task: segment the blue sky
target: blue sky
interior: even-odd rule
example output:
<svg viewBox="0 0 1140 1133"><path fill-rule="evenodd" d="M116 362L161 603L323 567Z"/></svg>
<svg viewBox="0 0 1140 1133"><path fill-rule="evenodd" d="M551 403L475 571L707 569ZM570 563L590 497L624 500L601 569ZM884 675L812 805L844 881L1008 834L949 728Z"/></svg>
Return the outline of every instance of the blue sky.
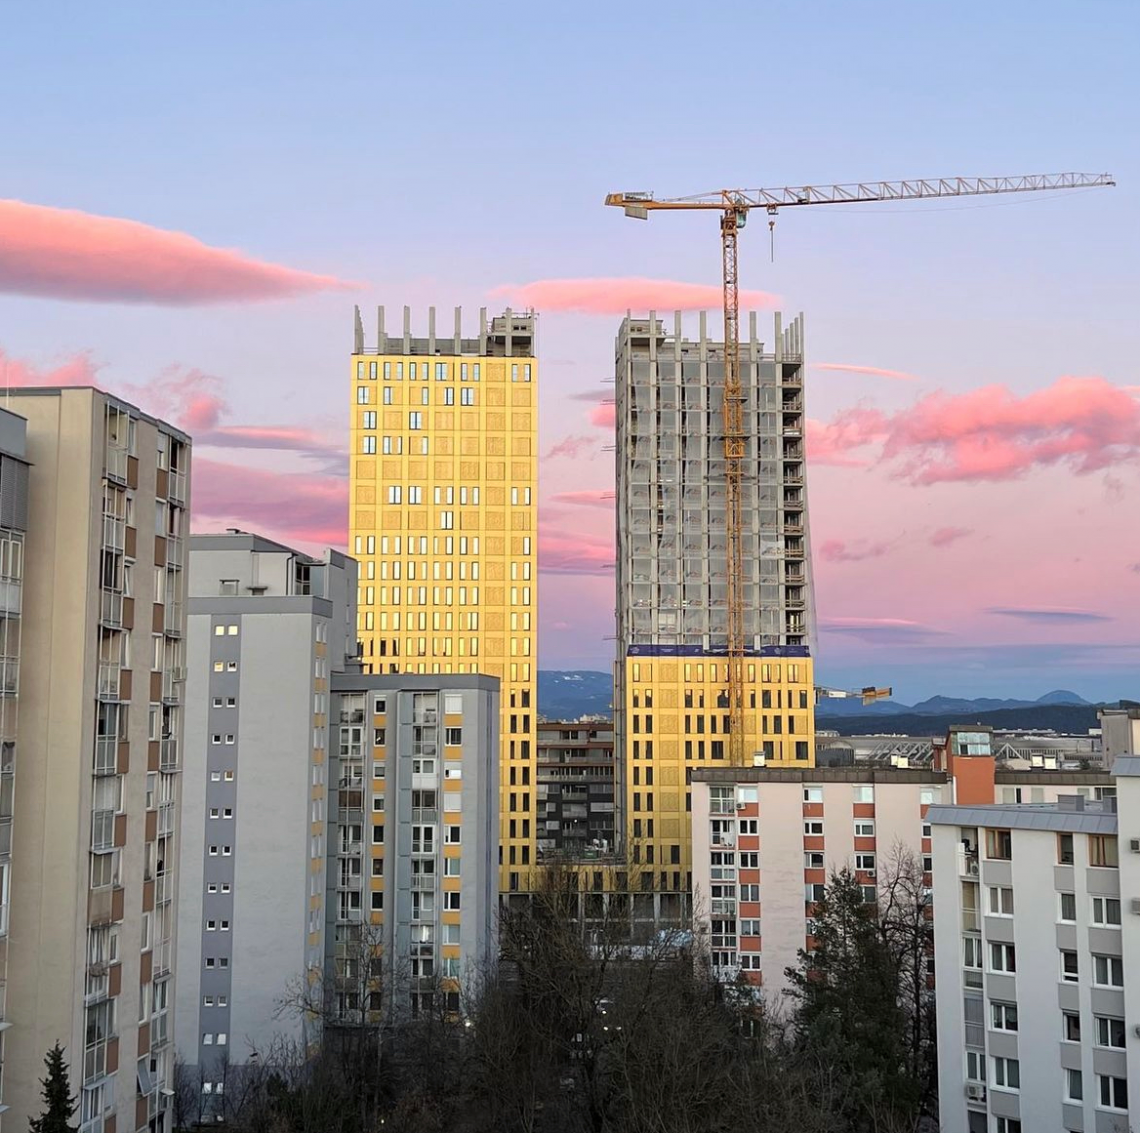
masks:
<svg viewBox="0 0 1140 1133"><path fill-rule="evenodd" d="M214 376L235 423L317 425L335 437L344 431L352 304L502 306L493 289L543 280L642 277L716 284L719 267L714 218L663 217L641 226L600 205L607 190L641 188L672 196L725 187L1076 170L1117 174L1115 190L927 206L789 210L778 220L773 264L762 221L745 234L742 282L780 295L785 311L805 311L811 360L908 371L919 385L835 372L811 374L808 414L822 423L860 404L891 414L938 390L952 397L999 383L1024 398L1071 374L1137 386L1137 216L1140 7L1131 3L854 3L701 5L276 3L170 5L62 3L20 7L0 38L4 198L135 220L279 264L364 283L361 289L272 302L193 306L69 302L11 293L0 295L0 350L43 368L84 353L107 384L144 385L174 367ZM1006 481L915 487L882 467L812 469L813 539L886 551L818 563L821 676L835 684L894 683L902 695L1042 692L1059 684L1093 696L1136 695L1140 547L1135 544L1136 454L1125 446L1110 472L1031 467ZM542 314L543 446L591 433L586 395L610 376L617 318L554 310ZM545 667L605 667L611 651L606 573L553 570L544 579L541 655ZM612 458L598 437L573 460L544 464L544 496L612 486ZM552 503L545 522L566 534L604 541L612 524L607 510ZM242 454L252 468L309 469L296 452ZM972 532L940 553L922 535L932 526ZM987 614L1020 602L1026 616ZM1056 622L1057 609L1090 615Z"/></svg>

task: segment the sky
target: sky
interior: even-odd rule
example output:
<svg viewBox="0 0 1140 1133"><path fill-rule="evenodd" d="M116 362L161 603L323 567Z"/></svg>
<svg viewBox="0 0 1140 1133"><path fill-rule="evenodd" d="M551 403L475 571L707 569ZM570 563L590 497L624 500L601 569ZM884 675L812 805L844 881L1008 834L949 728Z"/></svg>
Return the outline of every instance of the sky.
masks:
<svg viewBox="0 0 1140 1133"><path fill-rule="evenodd" d="M836 1L694 5L299 2L95 5L65 1L12 8L0 40L0 367L8 383L95 382L183 425L194 435L194 529L254 529L310 550L345 543L348 386L353 304L373 327L375 305L409 306L422 334L429 304L476 319L478 308L537 307L541 372L541 667L608 669L613 653L613 340L624 311L707 308L718 325L719 249L715 214L663 214L640 224L601 204L610 190L647 190L670 197L724 188L1073 171L1115 174L1117 188L942 202L785 210L770 237L761 217L741 237L741 279L769 344L773 309L805 315L810 504L819 627L817 679L839 688L889 684L907 702L934 694L1032 696L1063 687L1095 700L1140 696L1140 319L1140 162L1138 154L1140 7L1128 0L988 4Z"/></svg>

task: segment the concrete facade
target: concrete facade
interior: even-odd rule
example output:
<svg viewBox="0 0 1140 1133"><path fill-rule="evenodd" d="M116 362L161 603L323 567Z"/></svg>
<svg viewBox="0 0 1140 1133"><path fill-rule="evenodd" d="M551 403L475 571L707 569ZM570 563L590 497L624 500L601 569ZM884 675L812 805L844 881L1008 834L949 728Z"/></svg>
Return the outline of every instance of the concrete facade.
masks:
<svg viewBox="0 0 1140 1133"><path fill-rule="evenodd" d="M929 812L933 835L940 1116L944 1133L1051 1129L1119 1133L1131 1130L1129 1088L1140 1082L1140 1046L1135 1032L1140 1003L1140 881L1140 759L1122 755L1114 766L1115 795L1104 794L1100 802L1072 794L1043 805L937 806Z"/></svg>
<svg viewBox="0 0 1140 1133"><path fill-rule="evenodd" d="M538 724L537 794L538 852L540 861L610 853L615 847L615 754L612 722L564 721L545 721Z"/></svg>
<svg viewBox="0 0 1140 1133"><path fill-rule="evenodd" d="M617 639L614 698L621 836L628 840L635 863L652 874L656 892L675 894L662 905L682 909L691 884L687 780L691 772L729 757L727 517L723 433L724 344L708 338L704 313L696 340L684 338L679 311L670 329L651 312L648 318L625 318L619 328L616 345ZM747 764L814 765L814 687L811 652L814 622L805 476L802 321L797 318L785 329L776 316L773 350L765 351L752 318L739 350L746 448L741 491L742 600L746 661L743 665L743 750Z"/></svg>
<svg viewBox="0 0 1140 1133"><path fill-rule="evenodd" d="M197 535L190 540L187 711L183 799L177 1048L208 1112L218 1106L229 1065L265 1056L278 1038L306 1042L301 1015L282 1010L283 1001L308 974L319 975L324 961L325 814L329 752L329 681L355 659L356 562L333 550L317 559L256 535L231 530L223 535Z"/></svg>
<svg viewBox="0 0 1140 1133"><path fill-rule="evenodd" d="M336 786L329 799L324 1010L331 1019L381 1024L394 1015L439 1009L459 1013L462 987L497 957L498 860L500 799L499 682L485 675L363 675L349 673L333 679L332 713L340 728L333 769Z"/></svg>
<svg viewBox="0 0 1140 1133"><path fill-rule="evenodd" d="M58 1040L65 1048L82 1133L169 1129L176 875L184 676L186 518L189 501L189 437L94 388L13 390L7 405L26 420L29 499L23 589L20 676L19 790L15 795L5 1043L5 1122L21 1130L39 1110L44 1053Z"/></svg>

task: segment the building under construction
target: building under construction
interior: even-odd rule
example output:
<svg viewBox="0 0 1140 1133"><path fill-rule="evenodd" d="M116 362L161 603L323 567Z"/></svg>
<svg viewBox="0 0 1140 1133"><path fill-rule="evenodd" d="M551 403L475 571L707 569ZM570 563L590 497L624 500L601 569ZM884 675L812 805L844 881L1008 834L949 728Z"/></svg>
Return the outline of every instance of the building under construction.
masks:
<svg viewBox="0 0 1140 1133"><path fill-rule="evenodd" d="M772 348L758 340L755 314L739 346L739 373L744 453L741 463L739 516L742 742L732 745L729 685L730 530L724 436L725 344L708 339L703 313L697 339L684 338L679 311L671 328L655 316L623 319L616 342L617 580L616 739L621 777L615 795L622 804L631 865L657 894L684 894L692 888L688 822L690 770L737 760L749 765L814 766L813 597L805 479L802 318L783 327L777 314Z"/></svg>

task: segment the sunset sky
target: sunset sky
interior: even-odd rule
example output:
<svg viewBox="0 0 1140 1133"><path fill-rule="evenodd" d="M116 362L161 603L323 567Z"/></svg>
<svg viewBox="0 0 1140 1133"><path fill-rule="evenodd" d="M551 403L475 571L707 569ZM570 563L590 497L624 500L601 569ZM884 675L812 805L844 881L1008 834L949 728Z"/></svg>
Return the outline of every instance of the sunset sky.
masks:
<svg viewBox="0 0 1140 1133"><path fill-rule="evenodd" d="M706 309L719 327L719 251L715 215L661 215L642 225L601 204L606 191L646 189L668 197L728 187L1071 171L1115 173L1116 189L937 202L788 210L777 219L773 263L765 219L757 216L741 238L742 280L769 343L773 309L805 313L811 516L819 622L818 677L838 687L891 683L904 701L931 695L1038 695L1059 686L1092 698L1140 697L1140 72L1140 7L1128 0L979 4L865 2L699 4L254 2L162 4L20 4L0 35L0 380L99 384L183 425L195 436L195 529L240 525L310 549L346 540L345 456L352 307L409 306L422 333L429 303L445 310L536 306L542 368L541 661L543 668L608 668L613 649L613 338L624 310Z"/></svg>

